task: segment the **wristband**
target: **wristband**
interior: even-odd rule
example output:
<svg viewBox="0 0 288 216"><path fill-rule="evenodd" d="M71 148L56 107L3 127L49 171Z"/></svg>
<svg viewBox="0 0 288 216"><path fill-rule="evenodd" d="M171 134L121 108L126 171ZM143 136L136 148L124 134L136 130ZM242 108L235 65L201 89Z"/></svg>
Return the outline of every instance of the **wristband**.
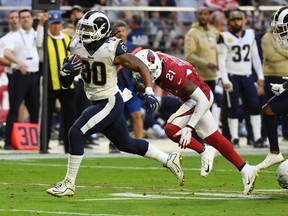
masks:
<svg viewBox="0 0 288 216"><path fill-rule="evenodd" d="M146 87L145 89L145 93L150 94L154 94L152 87Z"/></svg>
<svg viewBox="0 0 288 216"><path fill-rule="evenodd" d="M191 126L187 124L187 125L185 126L189 128L193 130L195 129Z"/></svg>

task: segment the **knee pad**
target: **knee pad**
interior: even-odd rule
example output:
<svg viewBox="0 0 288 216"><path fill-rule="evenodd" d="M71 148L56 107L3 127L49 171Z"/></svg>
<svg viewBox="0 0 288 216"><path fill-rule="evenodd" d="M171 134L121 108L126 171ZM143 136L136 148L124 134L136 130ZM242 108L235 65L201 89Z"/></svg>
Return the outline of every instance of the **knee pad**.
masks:
<svg viewBox="0 0 288 216"><path fill-rule="evenodd" d="M168 137L173 141L178 143L180 139L180 135L175 137L173 136L180 130L182 129L178 126L174 125L170 123L167 123L164 129L165 129L165 132Z"/></svg>

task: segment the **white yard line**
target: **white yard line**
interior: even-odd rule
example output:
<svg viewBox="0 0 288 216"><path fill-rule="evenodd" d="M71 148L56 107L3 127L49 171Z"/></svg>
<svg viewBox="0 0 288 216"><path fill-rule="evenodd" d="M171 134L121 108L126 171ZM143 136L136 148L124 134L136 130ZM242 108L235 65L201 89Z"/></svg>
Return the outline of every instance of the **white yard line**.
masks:
<svg viewBox="0 0 288 216"><path fill-rule="evenodd" d="M88 216L117 216L113 214L100 214L102 213L96 214L83 213L77 212L69 212L49 211L31 210L25 209L27 210L15 209L0 209L0 212L24 212L36 214L41 214L41 213L45 214L60 215L71 215ZM119 214L116 215L119 216ZM132 216L131 214L130 216ZM134 214L133 216L135 216Z"/></svg>
<svg viewBox="0 0 288 216"><path fill-rule="evenodd" d="M242 195L242 191L228 190L214 190L200 189L196 190L192 188L163 188L159 187L157 188L157 192L158 194L160 190L164 192L162 193L176 195L174 194L181 195L188 195L193 193L193 195L210 196L236 197L235 196L242 198L243 197L247 198L252 197L258 197L256 196L264 197L268 196L272 193L287 195L287 190L285 189L255 189L254 188L253 193L257 193L257 195L253 195L245 196L247 195ZM123 186L116 187L112 186L97 186L99 185L91 186L77 185L77 188L104 189L108 188L109 189L132 190L149 190L153 191L150 193L153 193L154 187L148 188L150 187L143 187L139 186L135 187ZM51 185L52 184L31 183L9 182L0 182L0 185L14 185L31 186L50 187ZM128 197L123 193L118 193L120 194L124 194L123 196ZM127 192L128 194L131 192ZM143 196L143 194L140 195Z"/></svg>
<svg viewBox="0 0 288 216"><path fill-rule="evenodd" d="M117 197L119 198L97 198L81 199L78 201L95 201L112 200L110 201L117 200L135 199L139 200L164 199L171 199L176 200L174 199L189 200L236 200L251 199L255 200L264 199L271 199L271 197L266 195L248 195L250 196L240 194L238 193L225 193L209 192L211 193L205 192L193 192L192 196L190 191L190 193L177 192L173 192L173 196L170 196L168 192L167 195L152 194L152 192L148 194L143 194L136 193L126 192L124 193L114 193L109 195ZM178 194L180 196L174 196Z"/></svg>
<svg viewBox="0 0 288 216"><path fill-rule="evenodd" d="M81 165L81 168L101 169L117 169L136 170L164 170L166 169L161 166L157 167L138 167L118 166L109 166L89 165ZM36 166L55 167L67 167L67 165L65 164L59 164L35 163L23 160L25 161L16 161L12 160L14 161L5 161L0 163L5 164L25 166ZM237 170L233 169L220 169L214 168L214 171L212 172L234 172ZM191 168L183 167L184 171L198 171L200 170L200 166L199 164L199 168ZM275 171L263 170L260 172L275 173Z"/></svg>

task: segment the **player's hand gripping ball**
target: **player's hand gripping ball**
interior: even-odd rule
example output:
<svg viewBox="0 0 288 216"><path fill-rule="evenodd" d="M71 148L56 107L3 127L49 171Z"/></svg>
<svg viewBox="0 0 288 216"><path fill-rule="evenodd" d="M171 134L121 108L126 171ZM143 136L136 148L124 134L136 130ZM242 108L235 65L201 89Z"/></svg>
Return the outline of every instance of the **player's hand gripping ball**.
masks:
<svg viewBox="0 0 288 216"><path fill-rule="evenodd" d="M60 75L63 76L71 75L75 77L76 76L81 72L82 65L82 61L80 56L75 54L74 54L67 57L64 59L62 69L61 67Z"/></svg>

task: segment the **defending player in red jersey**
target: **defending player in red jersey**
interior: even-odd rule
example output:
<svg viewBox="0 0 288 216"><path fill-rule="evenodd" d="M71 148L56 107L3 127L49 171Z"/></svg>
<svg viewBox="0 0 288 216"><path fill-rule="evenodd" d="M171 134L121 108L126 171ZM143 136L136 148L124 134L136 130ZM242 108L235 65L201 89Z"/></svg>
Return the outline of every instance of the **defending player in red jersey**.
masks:
<svg viewBox="0 0 288 216"><path fill-rule="evenodd" d="M180 98L184 104L169 118L165 127L165 132L170 139L179 144L179 147L192 149L199 153L203 150L203 145L191 136L194 129L200 137L205 140L205 142L214 147L241 172L244 188L244 194L250 194L253 190L255 181L259 171L258 167L247 164L238 154L234 149L232 145L217 129L216 123L211 113L210 108L213 102L214 98L213 94L207 84L201 79L193 66L189 63L179 58L163 53L155 53L153 50L145 49L134 54L143 61L148 67L155 83L157 85L171 94ZM134 72L134 76L137 82L141 84L141 78L139 77L137 72ZM212 164L208 163L207 170L208 174L211 170ZM213 161L214 154L212 158Z"/></svg>

